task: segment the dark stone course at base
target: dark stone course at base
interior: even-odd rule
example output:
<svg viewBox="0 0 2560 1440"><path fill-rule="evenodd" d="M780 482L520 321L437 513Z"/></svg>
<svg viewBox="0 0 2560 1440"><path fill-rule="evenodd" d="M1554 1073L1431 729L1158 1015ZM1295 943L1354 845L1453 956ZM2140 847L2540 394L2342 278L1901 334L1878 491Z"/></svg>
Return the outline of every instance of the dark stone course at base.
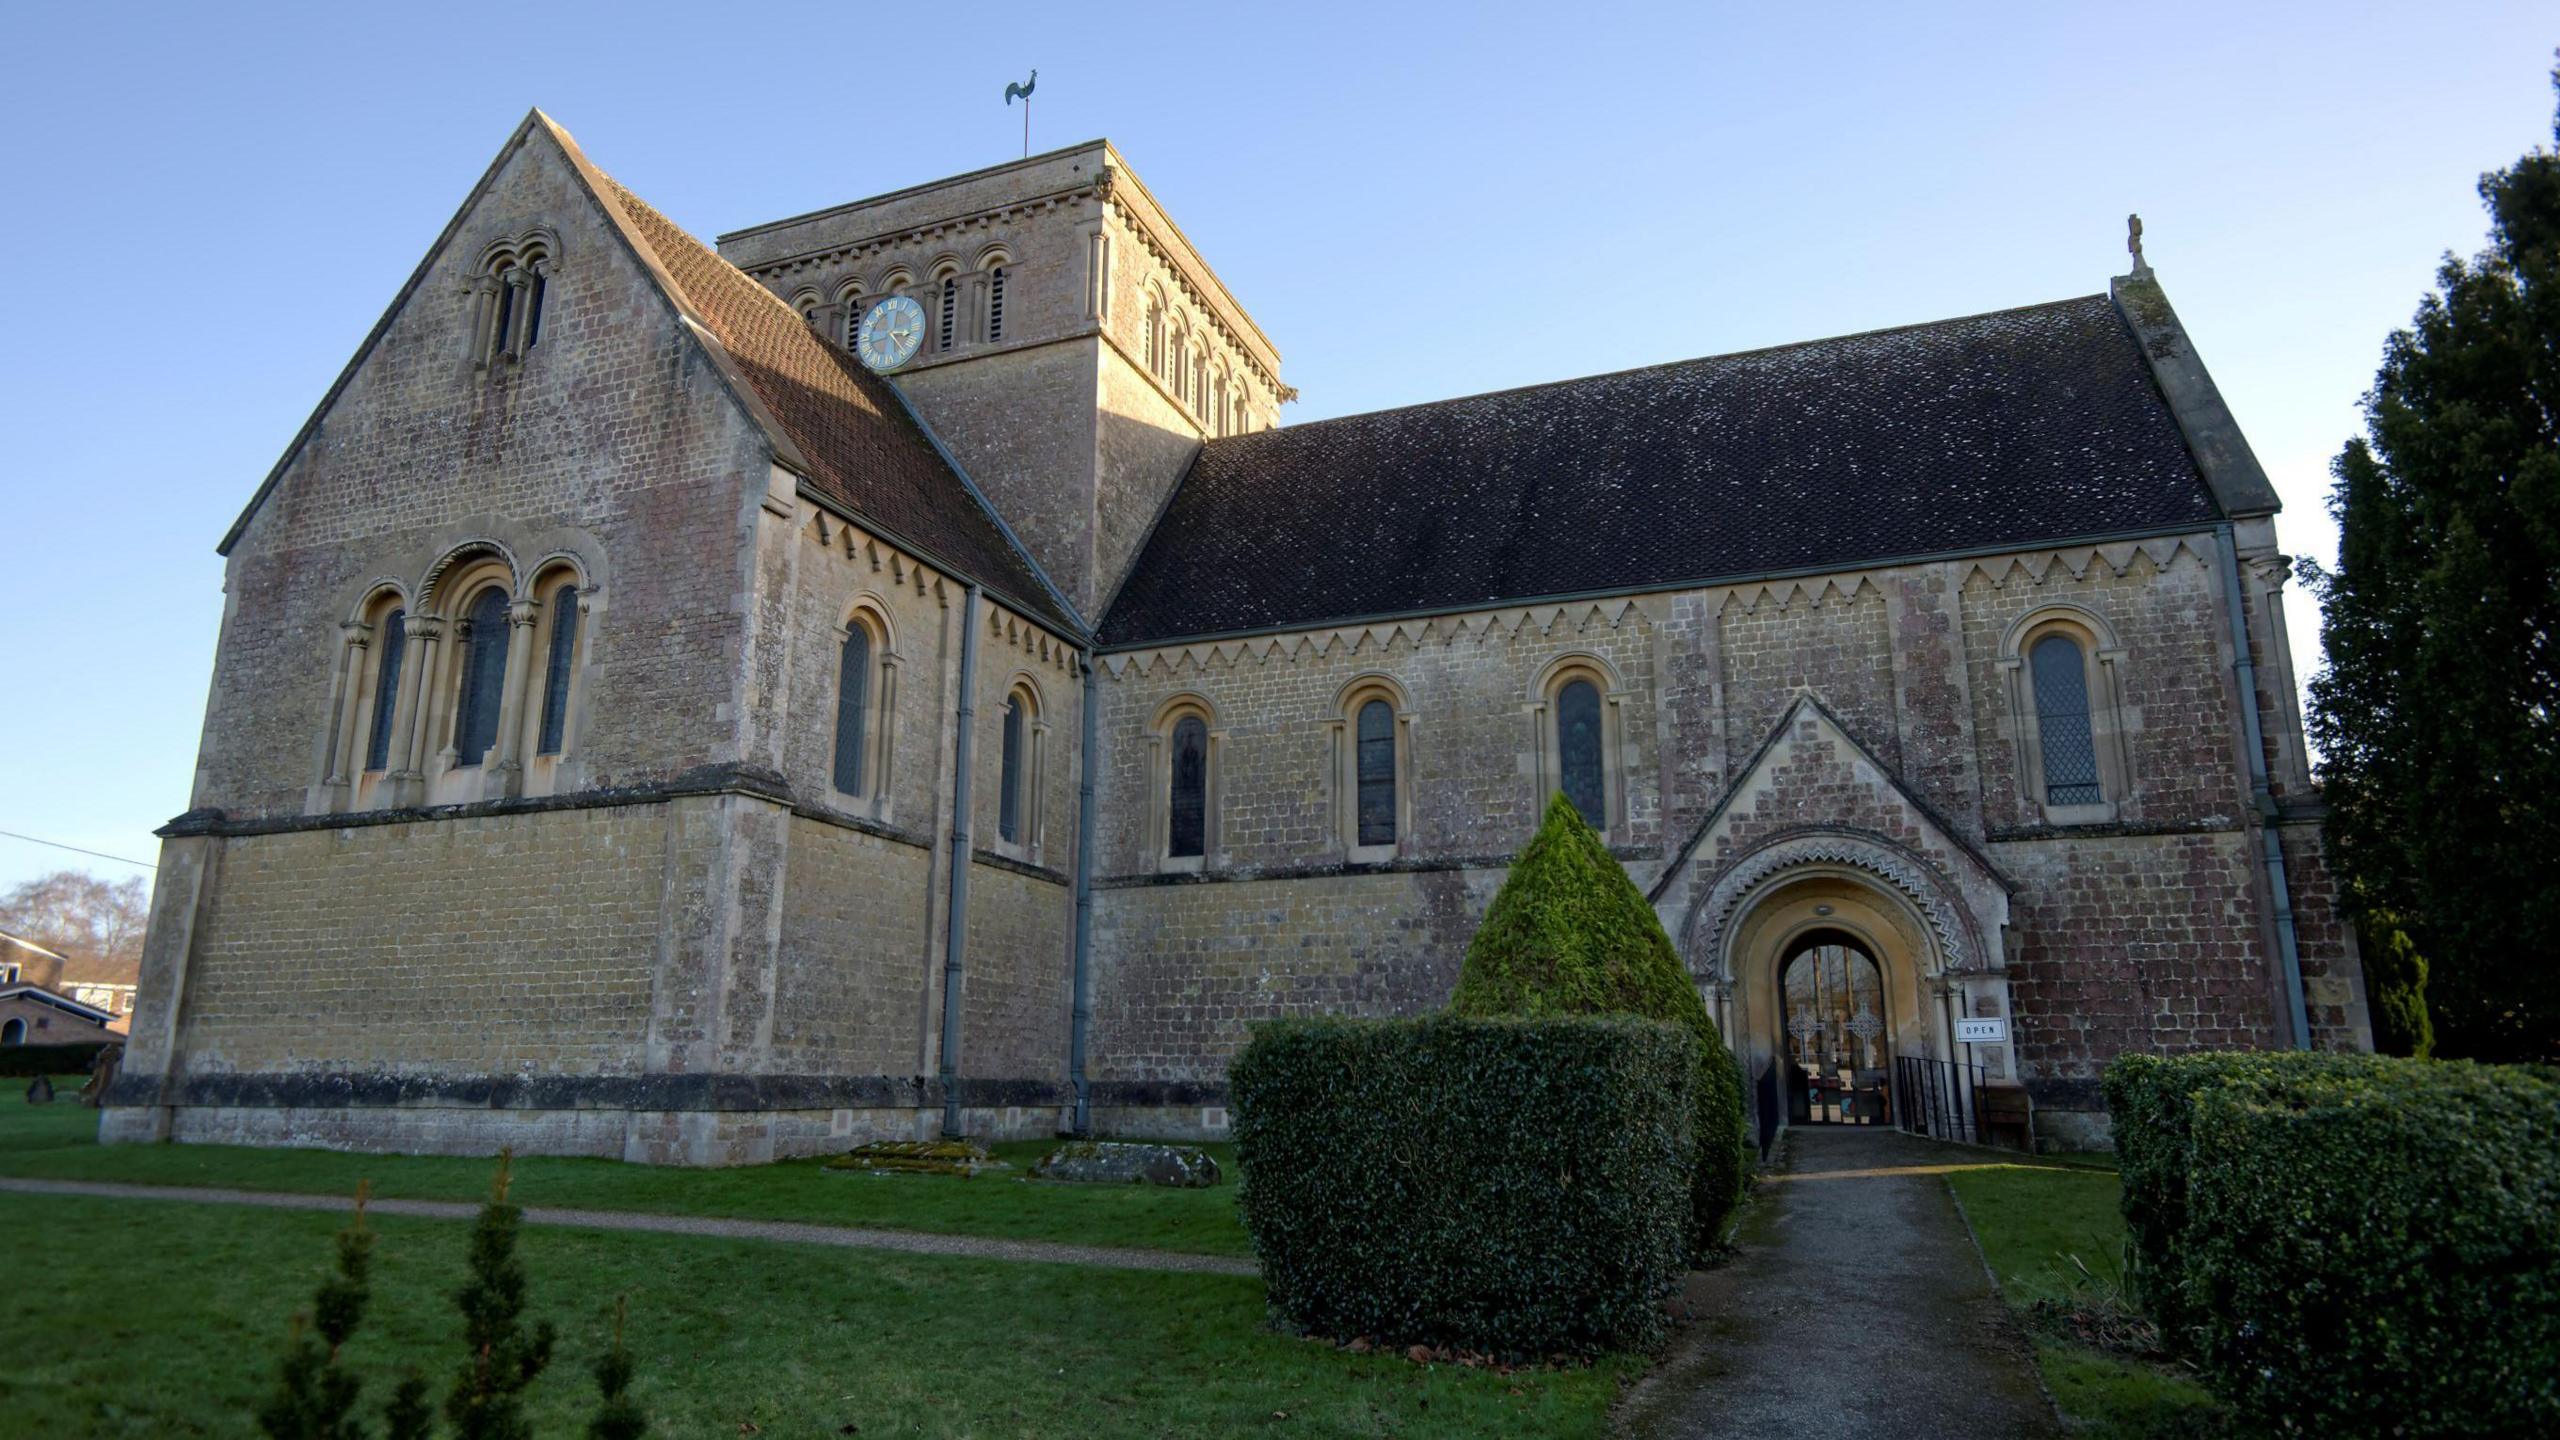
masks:
<svg viewBox="0 0 2560 1440"><path fill-rule="evenodd" d="M1083 1141L1066 1143L1042 1158L1032 1171L1033 1178L1067 1182L1115 1184L1137 1183L1186 1188L1206 1188L1220 1183L1221 1171L1209 1154L1197 1148L1165 1145Z"/></svg>

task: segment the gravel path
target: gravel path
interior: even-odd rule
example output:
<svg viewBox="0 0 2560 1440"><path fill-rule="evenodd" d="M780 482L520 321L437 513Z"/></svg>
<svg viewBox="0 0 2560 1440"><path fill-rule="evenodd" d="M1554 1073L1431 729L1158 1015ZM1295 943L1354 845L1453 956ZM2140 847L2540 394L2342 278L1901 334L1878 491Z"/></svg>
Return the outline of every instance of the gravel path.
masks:
<svg viewBox="0 0 2560 1440"><path fill-rule="evenodd" d="M936 1255L1146 1271L1251 1276L1259 1274L1255 1263L1245 1259L1161 1251L791 1222L545 1207L526 1207L524 1218L528 1224L777 1241ZM212 1188L0 1178L0 1191L38 1195L162 1201L317 1211L344 1211L353 1207L350 1196ZM477 1203L374 1198L368 1208L377 1214L468 1221L479 1213Z"/></svg>
<svg viewBox="0 0 2560 1440"><path fill-rule="evenodd" d="M1733 1263L1693 1277L1685 1295L1694 1317L1663 1366L1633 1392L1618 1416L1624 1433L1655 1440L1734 1436L1763 1440L1897 1440L1901 1437L2056 1436L2062 1433L2037 1375L2031 1351L1998 1296L1941 1175L1967 1153L1889 1130L1799 1127L1788 1130L1777 1174L1764 1174Z"/></svg>

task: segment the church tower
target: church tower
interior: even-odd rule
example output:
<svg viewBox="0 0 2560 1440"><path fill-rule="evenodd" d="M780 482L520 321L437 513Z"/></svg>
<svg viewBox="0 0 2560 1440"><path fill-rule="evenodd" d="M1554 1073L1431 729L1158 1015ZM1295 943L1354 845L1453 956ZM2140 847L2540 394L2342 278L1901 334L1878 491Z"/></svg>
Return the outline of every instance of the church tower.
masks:
<svg viewBox="0 0 2560 1440"><path fill-rule="evenodd" d="M895 372L895 384L1087 623L1096 624L1172 490L1205 439L1270 428L1293 391L1281 381L1279 353L1107 141L1096 141L721 236L720 254L791 303L828 342L850 348L865 313L893 295L912 297L926 316L922 348Z"/></svg>

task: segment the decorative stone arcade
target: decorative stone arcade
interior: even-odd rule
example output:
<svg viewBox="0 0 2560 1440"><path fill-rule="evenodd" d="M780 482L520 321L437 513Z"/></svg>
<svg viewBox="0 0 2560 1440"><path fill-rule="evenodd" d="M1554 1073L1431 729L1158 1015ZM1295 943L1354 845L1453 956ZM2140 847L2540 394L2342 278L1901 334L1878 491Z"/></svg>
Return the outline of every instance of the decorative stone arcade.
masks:
<svg viewBox="0 0 2560 1440"><path fill-rule="evenodd" d="M1889 1098L1876 1093L1894 1056L1975 1063L1992 1082L2018 1078L2011 1045L1960 1045L1956 1021L2012 1014L2004 961L2010 886L1975 849L1948 831L1809 696L1799 701L1653 892L1652 899L1741 1068L1752 1106L1759 1105L1759 1078L1773 1066L1790 1086L1787 971L1798 956L1830 946L1846 953L1838 980L1851 989L1841 1016L1813 1019L1796 1040L1814 1044L1835 1021L1852 1034L1829 1037L1846 1058L1813 1094L1791 1094L1777 1120L1889 1118ZM1875 967L1871 990L1851 974L1865 960Z"/></svg>

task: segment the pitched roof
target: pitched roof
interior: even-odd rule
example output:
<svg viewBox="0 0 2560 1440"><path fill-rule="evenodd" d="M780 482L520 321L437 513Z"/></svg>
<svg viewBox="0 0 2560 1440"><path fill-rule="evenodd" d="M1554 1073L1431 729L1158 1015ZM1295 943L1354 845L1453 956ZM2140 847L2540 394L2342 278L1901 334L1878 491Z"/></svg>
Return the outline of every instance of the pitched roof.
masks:
<svg viewBox="0 0 2560 1440"><path fill-rule="evenodd" d="M1686 362L1210 440L1168 505L1101 628L1111 647L1605 591L1660 588L1959 552L2151 532L2212 521L2219 512L2137 342L2108 296L2098 296Z"/></svg>
<svg viewBox="0 0 2560 1440"><path fill-rule="evenodd" d="M589 173L609 211L618 211L636 245L656 266L679 308L725 353L717 357L750 389L758 420L775 433L778 454L826 498L871 522L887 537L980 584L1046 624L1078 630L1044 579L1005 533L991 510L936 445L888 382L815 334L798 312L604 173L594 170L556 127L563 146Z"/></svg>
<svg viewBox="0 0 2560 1440"><path fill-rule="evenodd" d="M216 548L227 555L310 437L518 148L539 134L553 141L727 381L732 394L766 433L778 461L802 475L821 497L854 513L887 540L980 585L1026 614L1070 634L1080 629L1071 611L889 384L813 334L797 312L601 171L559 125L537 108L526 115Z"/></svg>

